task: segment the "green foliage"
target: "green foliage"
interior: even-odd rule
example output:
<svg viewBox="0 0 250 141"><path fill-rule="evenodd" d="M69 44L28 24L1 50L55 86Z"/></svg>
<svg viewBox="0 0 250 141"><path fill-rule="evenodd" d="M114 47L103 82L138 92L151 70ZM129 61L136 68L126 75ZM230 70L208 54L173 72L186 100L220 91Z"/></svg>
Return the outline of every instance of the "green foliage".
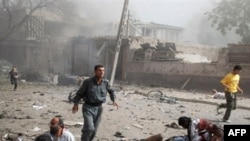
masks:
<svg viewBox="0 0 250 141"><path fill-rule="evenodd" d="M242 37L242 43L250 43L250 0L221 0L218 4L216 8L215 8L210 12L205 14L207 14L208 15L208 19L212 22L211 25L221 32L224 36L228 31L232 30L236 30L234 32Z"/></svg>

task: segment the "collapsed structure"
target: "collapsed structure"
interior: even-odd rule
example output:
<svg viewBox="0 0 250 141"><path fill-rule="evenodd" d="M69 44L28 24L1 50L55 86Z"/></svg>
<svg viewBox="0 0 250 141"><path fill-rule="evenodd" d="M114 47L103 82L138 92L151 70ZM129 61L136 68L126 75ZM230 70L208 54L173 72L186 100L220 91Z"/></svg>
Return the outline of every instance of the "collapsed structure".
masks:
<svg viewBox="0 0 250 141"><path fill-rule="evenodd" d="M249 74L250 52L250 45L240 44L229 44L228 47L217 47L191 44L182 42L181 39L183 28L153 23L147 23L136 20L129 19L125 25L124 35L126 35L122 40L121 48L116 69L115 80L120 80L138 84L194 90L211 90L215 88L219 90L223 88L219 82L222 76L229 72L235 64L239 64L243 66L242 77L240 84L247 94L250 89L246 86L250 80ZM43 19L41 13L45 12L35 12L23 25L23 27L6 41L0 43L0 60L6 60L17 67L24 80L31 81L43 81L47 82L49 79L48 75L59 75L59 84L64 80L62 84L66 84L68 80L61 79L62 77L87 76L92 75L94 64L103 64L106 69L106 77L110 78L115 56L117 41L113 36L91 37L83 37L83 34L87 36L92 32L89 24L84 26L77 24L73 25L67 22L52 17L49 19ZM107 28L107 31L112 32L111 28ZM17 12L25 15L25 9L24 12ZM3 64L1 68L7 68Z"/></svg>
<svg viewBox="0 0 250 141"><path fill-rule="evenodd" d="M216 47L200 45L182 44L161 41L157 39L142 37L129 37L122 40L121 51L118 62L115 79L128 82L131 84L137 84L181 89L209 91L214 88L221 91L224 89L219 82L222 77L232 69L235 64L240 64L243 68L241 75L241 80L240 84L246 93L250 90L247 86L250 80L249 74L250 52L249 45L241 44L229 44L228 47ZM43 81L47 80L46 76L49 74L59 75L59 79L66 74L69 76L92 76L94 64L103 64L106 69L106 77L110 78L115 51L114 50L116 46L116 39L113 37L97 37L89 38L79 37L72 40L70 44L65 45L59 48L48 47L48 44L43 44L40 42L6 42L1 44L1 51L0 53L1 59L7 60L18 67L21 75L32 73L31 70L36 70L35 73L40 75ZM190 58L181 58L179 54L186 55ZM8 55L10 51L17 55L13 56ZM195 62L189 61L193 55ZM202 62L202 58L206 58L207 61ZM23 77L28 81L29 77ZM18 59L13 59L17 56L18 56ZM196 58L199 54L200 58Z"/></svg>

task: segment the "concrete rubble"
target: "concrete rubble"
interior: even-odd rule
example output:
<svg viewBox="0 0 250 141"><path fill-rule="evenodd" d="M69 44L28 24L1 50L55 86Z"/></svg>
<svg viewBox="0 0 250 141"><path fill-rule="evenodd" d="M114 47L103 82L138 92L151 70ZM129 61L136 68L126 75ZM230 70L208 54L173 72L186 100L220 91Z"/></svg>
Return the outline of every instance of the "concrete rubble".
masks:
<svg viewBox="0 0 250 141"><path fill-rule="evenodd" d="M104 107L104 111L102 121L97 135L95 140L113 140L117 141L124 140L140 140L161 133L164 139L167 139L173 136L179 135L183 135L187 132L177 125L177 118L184 115L194 117L205 117L215 121L223 115L217 115L216 110L216 105L225 101L222 99L214 99L206 95L212 95L212 93L203 93L159 87L151 87L136 85L131 85L120 83L113 86L116 92L119 106L118 110L112 107L109 98ZM1 106L0 115L1 125L0 130L3 140L9 140L13 134L21 140L30 141L34 139L38 135L48 130L48 124L51 118L55 116L61 116L65 121L65 125L75 136L77 140L79 140L83 123L82 115L80 111L75 114L71 114L72 104L68 98L69 94L76 89L79 85L60 86L36 82L30 83L20 83L17 91L11 91L11 86L8 82L8 79L1 78L0 89ZM249 98L239 96L238 106L238 110L234 111L232 115L232 119L235 124L249 123L250 115L243 110L250 110L250 108L245 104L250 102ZM174 97L179 100L174 104L148 99L147 93L151 91L160 91L169 97ZM33 106L39 107L34 109ZM207 110L203 110L205 106Z"/></svg>

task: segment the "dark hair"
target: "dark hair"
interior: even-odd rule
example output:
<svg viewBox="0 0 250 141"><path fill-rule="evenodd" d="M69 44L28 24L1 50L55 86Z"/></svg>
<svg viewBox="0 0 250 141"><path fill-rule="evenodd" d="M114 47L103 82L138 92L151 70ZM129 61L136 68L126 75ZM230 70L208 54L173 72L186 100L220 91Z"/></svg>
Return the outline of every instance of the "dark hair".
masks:
<svg viewBox="0 0 250 141"><path fill-rule="evenodd" d="M64 127L64 123L62 118L58 117L59 121L58 125L62 127Z"/></svg>
<svg viewBox="0 0 250 141"><path fill-rule="evenodd" d="M35 141L52 141L51 137L49 136L51 135L46 134L42 134L38 136L35 138Z"/></svg>
<svg viewBox="0 0 250 141"><path fill-rule="evenodd" d="M95 71L99 68L104 68L104 66L102 65L95 65L94 69Z"/></svg>
<svg viewBox="0 0 250 141"><path fill-rule="evenodd" d="M62 118L60 116L56 116L52 119L57 118L58 118L58 123L57 124L61 127L63 128L64 127L64 123Z"/></svg>
<svg viewBox="0 0 250 141"><path fill-rule="evenodd" d="M233 69L234 70L242 70L242 67L239 65L235 65Z"/></svg>
<svg viewBox="0 0 250 141"><path fill-rule="evenodd" d="M191 120L191 118L189 117L183 116L179 118L178 121L179 126L180 125L184 125L185 123L189 123Z"/></svg>

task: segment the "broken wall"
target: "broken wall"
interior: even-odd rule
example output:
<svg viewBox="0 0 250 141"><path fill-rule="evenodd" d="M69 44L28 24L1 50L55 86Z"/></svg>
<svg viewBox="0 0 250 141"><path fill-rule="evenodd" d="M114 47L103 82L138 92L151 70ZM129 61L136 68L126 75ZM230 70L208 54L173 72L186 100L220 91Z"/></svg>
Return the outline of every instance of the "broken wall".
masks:
<svg viewBox="0 0 250 141"><path fill-rule="evenodd" d="M231 63L245 63L250 64L250 44L229 44L228 47L229 52L228 55L228 62Z"/></svg>
<svg viewBox="0 0 250 141"><path fill-rule="evenodd" d="M146 40L142 40L138 39L131 39L133 42L129 45L132 47L127 50L128 56L126 59L125 68L123 75L123 79L131 83L143 84L155 86L162 86L167 87L182 88L183 84L189 79L190 79L189 83L185 87L185 89L194 89L204 91L211 90L214 88L223 91L223 87L219 82L225 74L231 72L233 67L236 64L228 62L228 55L229 51L228 48L224 48L208 47L203 48L203 46L198 47L198 46L193 47L188 45L176 46L177 52L182 51L180 52L187 53L185 52L204 55L204 56L213 60L211 63L189 63L181 61L163 61L133 60L133 55L136 49L140 49L139 45L148 41ZM245 90L250 92L250 90L247 85L250 81L250 76L248 75L250 72L250 64L240 63L244 69L241 73L241 84ZM154 43L158 41L152 42L150 39L150 42ZM244 50L241 51L244 52Z"/></svg>
<svg viewBox="0 0 250 141"><path fill-rule="evenodd" d="M72 62L72 70L73 68L72 74L77 75L93 76L94 74L94 66L98 64L100 64L104 65L105 69L105 77L109 79L111 78L112 68L113 68L114 56L116 52L116 38L114 37L109 37L104 37L82 38L77 38L77 39L73 41L72 48L73 57ZM121 79L123 66L123 55L125 55L123 52L123 48L127 46L129 42L125 39L122 43L117 66L115 78Z"/></svg>
<svg viewBox="0 0 250 141"><path fill-rule="evenodd" d="M222 48L223 47L211 46L197 44L185 43L182 44L176 44L176 47L178 51L188 54L197 54L205 57L211 62L217 62L219 58L217 57L219 57L219 53Z"/></svg>

